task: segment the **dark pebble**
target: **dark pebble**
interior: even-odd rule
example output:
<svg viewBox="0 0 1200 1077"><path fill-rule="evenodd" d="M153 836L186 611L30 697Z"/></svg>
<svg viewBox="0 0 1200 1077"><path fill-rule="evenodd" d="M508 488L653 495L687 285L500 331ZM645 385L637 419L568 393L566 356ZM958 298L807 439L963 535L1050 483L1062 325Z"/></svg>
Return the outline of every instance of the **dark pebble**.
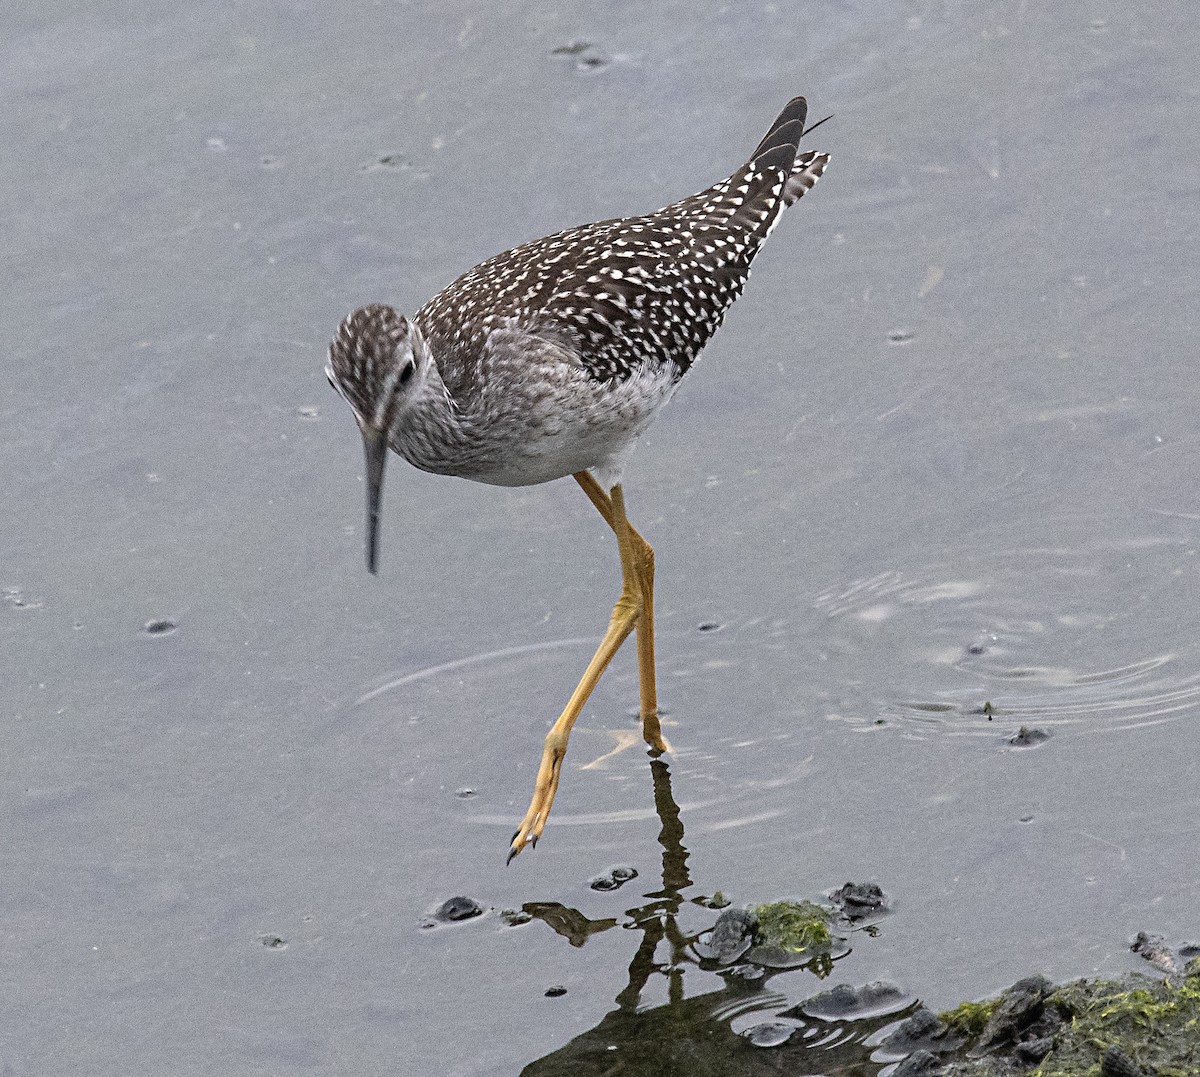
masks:
<svg viewBox="0 0 1200 1077"><path fill-rule="evenodd" d="M1140 955L1158 969L1168 974L1179 972L1179 962L1163 936L1139 931L1131 947L1131 951Z"/></svg>
<svg viewBox="0 0 1200 1077"><path fill-rule="evenodd" d="M613 891L618 889L626 883L637 877L638 873L633 867L625 865L616 865L599 874L591 879L588 884L591 889L597 891Z"/></svg>
<svg viewBox="0 0 1200 1077"><path fill-rule="evenodd" d="M466 920L482 915L484 908L475 900L465 896L457 896L447 900L440 906L435 915L436 919L445 922L458 922Z"/></svg>
<svg viewBox="0 0 1200 1077"><path fill-rule="evenodd" d="M164 618L151 620L145 623L143 630L147 635L154 636L160 636L167 635L174 632L178 627L177 622L173 620Z"/></svg>
<svg viewBox="0 0 1200 1077"><path fill-rule="evenodd" d="M711 632L719 630L722 626L719 622L702 622L697 627L698 631L703 632Z"/></svg>
<svg viewBox="0 0 1200 1077"><path fill-rule="evenodd" d="M562 997L567 994L567 990L565 986L561 985L555 985L546 989L544 993L545 997L552 998Z"/></svg>
<svg viewBox="0 0 1200 1077"><path fill-rule="evenodd" d="M872 913L884 910L887 905L886 895L877 884L848 882L830 895L831 900L842 909L844 915L851 920L860 919Z"/></svg>

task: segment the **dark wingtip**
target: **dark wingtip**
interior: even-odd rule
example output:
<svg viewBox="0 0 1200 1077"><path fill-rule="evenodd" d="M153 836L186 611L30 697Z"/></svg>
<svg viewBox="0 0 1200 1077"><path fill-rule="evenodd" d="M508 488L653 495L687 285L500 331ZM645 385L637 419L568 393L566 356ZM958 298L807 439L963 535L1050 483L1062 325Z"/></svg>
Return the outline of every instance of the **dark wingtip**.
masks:
<svg viewBox="0 0 1200 1077"><path fill-rule="evenodd" d="M790 147L793 156L804 131L804 126L807 116L807 100L802 96L797 96L787 103L752 154L750 159L756 159L769 153Z"/></svg>

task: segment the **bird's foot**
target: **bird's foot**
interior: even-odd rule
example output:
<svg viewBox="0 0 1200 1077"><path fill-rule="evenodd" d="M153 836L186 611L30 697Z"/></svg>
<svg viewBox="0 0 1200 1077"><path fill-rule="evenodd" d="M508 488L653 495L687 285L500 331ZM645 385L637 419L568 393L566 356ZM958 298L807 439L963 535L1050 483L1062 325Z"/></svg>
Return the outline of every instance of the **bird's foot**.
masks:
<svg viewBox="0 0 1200 1077"><path fill-rule="evenodd" d="M650 749L656 756L660 754L671 750L669 743L662 734L660 720L657 711L642 716L643 737Z"/></svg>
<svg viewBox="0 0 1200 1077"><path fill-rule="evenodd" d="M543 753L531 803L511 841L506 863L510 863L526 845L535 847L546 824L558 787L566 747L565 743L560 747L548 740Z"/></svg>

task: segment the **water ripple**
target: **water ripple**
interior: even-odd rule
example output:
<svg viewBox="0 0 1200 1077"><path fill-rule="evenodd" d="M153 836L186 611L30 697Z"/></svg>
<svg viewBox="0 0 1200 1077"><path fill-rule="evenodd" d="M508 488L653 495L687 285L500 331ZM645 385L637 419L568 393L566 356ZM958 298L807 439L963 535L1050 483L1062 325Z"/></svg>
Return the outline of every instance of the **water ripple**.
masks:
<svg viewBox="0 0 1200 1077"><path fill-rule="evenodd" d="M1082 550L1047 548L969 553L950 562L882 572L827 588L814 599L814 608L824 619L831 650L848 667L875 657L893 677L870 709L843 698L836 717L865 727L896 723L913 733L996 737L998 726L1072 727L1092 735L1165 723L1195 713L1200 705L1200 662L1195 641L1195 613L1176 581L1191 551L1176 543L1139 540Z"/></svg>

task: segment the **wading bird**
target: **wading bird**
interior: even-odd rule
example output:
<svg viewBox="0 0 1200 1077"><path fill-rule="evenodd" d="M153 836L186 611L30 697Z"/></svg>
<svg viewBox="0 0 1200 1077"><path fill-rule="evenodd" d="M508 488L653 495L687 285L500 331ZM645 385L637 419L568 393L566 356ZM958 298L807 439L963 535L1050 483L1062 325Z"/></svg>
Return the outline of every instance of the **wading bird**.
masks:
<svg viewBox="0 0 1200 1077"><path fill-rule="evenodd" d="M388 449L422 470L502 486L523 486L573 476L617 538L623 585L603 639L568 702L546 737L532 801L510 844L509 860L540 837L554 800L571 729L598 680L628 635L636 629L643 736L653 751L664 751L657 706L653 614L654 551L628 520L621 479L624 466L639 437L674 393L746 283L752 261L784 210L814 186L830 159L824 152L798 152L808 110L803 96L790 100L747 161L725 180L652 213L579 226L508 250L467 271L408 318L386 305L363 306L345 318L330 346L327 379L352 407L365 447L367 504L366 555L369 571L377 571L382 484Z"/></svg>

